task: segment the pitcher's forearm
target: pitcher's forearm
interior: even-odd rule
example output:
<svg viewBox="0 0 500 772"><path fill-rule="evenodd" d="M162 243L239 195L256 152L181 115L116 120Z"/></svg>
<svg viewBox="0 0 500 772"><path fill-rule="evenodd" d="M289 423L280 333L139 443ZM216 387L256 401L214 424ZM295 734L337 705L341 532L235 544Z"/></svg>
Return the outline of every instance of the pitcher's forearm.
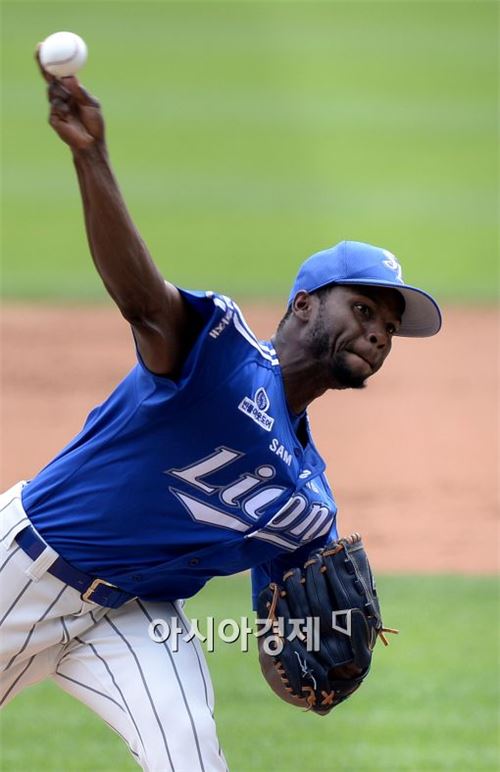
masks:
<svg viewBox="0 0 500 772"><path fill-rule="evenodd" d="M131 218L109 163L105 145L101 144L82 151L73 152L73 156L81 192L86 230L93 260L107 290L126 318L136 318L150 313L164 298L164 282Z"/></svg>

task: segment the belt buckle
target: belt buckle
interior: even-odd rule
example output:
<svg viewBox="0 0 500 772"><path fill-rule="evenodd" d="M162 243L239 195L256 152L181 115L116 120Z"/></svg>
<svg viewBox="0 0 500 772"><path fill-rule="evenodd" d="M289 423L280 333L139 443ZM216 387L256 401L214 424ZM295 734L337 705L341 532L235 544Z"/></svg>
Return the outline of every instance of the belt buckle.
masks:
<svg viewBox="0 0 500 772"><path fill-rule="evenodd" d="M85 592L81 594L81 600L88 602L93 602L91 597L94 591L101 585L105 585L114 589L119 589L111 583L104 580L97 578L99 579L94 579L90 585Z"/></svg>

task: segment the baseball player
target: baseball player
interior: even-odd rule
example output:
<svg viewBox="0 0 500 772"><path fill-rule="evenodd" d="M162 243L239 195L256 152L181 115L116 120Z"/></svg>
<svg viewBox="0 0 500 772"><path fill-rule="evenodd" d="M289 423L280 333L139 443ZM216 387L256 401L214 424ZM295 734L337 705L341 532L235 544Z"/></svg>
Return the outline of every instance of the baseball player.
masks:
<svg viewBox="0 0 500 772"><path fill-rule="evenodd" d="M138 362L103 403L91 411L78 435L31 480L16 484L0 497L1 659L0 705L4 705L25 687L48 677L100 715L123 739L144 770L226 770L214 723L214 698L209 674L197 639L159 642L147 633L153 619L189 628L179 600L194 596L210 578L252 568L253 596L288 568L301 564L312 550L336 536L336 504L324 472L326 467L311 438L306 410L311 401L331 389L360 388L384 364L394 336L430 336L442 325L438 306L427 293L404 284L397 258L382 248L347 241L313 255L301 266L290 294L287 311L271 341L258 341L232 299L215 293L186 291L163 279L131 221L109 163L100 106L73 77L58 81L42 71L48 85L50 124L72 153L81 193L88 239L95 266L108 292L131 327ZM266 671L268 653L261 652L262 669Z"/></svg>

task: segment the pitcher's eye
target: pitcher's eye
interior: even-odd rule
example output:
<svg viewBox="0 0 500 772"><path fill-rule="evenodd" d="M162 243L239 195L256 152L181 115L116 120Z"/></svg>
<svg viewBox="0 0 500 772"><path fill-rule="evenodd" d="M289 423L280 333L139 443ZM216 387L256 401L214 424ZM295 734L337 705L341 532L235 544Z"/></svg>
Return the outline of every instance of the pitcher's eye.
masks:
<svg viewBox="0 0 500 772"><path fill-rule="evenodd" d="M368 305L361 303L355 303L354 306L357 312L364 316L366 318L370 318L372 313L371 309Z"/></svg>

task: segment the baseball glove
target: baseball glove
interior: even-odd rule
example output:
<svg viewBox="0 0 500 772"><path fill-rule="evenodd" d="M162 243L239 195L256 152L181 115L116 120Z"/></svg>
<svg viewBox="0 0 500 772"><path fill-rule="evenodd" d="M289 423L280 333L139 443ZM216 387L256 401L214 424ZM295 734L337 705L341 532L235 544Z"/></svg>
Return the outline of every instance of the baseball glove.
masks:
<svg viewBox="0 0 500 772"><path fill-rule="evenodd" d="M264 624L261 647L261 664L263 664L262 650L269 656L263 661L272 662L273 668L267 671L263 665L263 671L272 688L287 701L323 715L346 699L360 686L370 669L373 648L378 636L388 645L383 632L398 632L383 627L378 599L372 574L360 535L356 533L347 538L342 538L311 554L303 567L289 570L283 575L282 586L272 583L261 592L258 601L259 624Z"/></svg>

